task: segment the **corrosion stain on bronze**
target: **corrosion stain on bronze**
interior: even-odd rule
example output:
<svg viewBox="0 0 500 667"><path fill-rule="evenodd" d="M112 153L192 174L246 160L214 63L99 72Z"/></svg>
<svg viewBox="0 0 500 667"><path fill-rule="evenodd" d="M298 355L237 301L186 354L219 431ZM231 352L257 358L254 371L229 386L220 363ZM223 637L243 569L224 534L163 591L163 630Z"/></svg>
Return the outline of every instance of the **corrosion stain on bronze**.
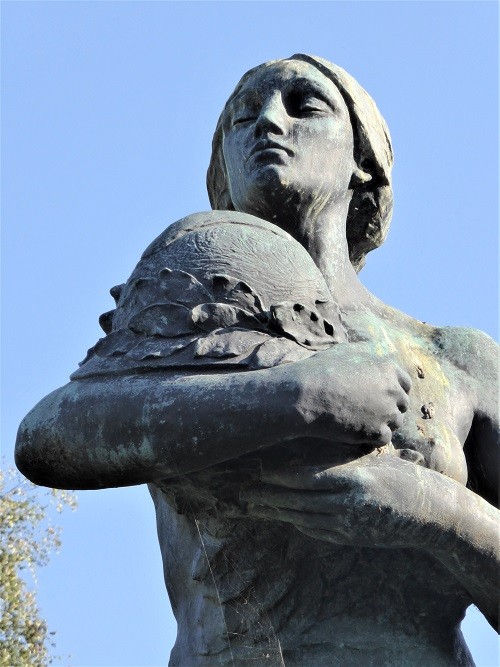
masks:
<svg viewBox="0 0 500 667"><path fill-rule="evenodd" d="M422 417L424 419L431 419L434 417L435 411L434 405L432 402L428 402L421 407Z"/></svg>

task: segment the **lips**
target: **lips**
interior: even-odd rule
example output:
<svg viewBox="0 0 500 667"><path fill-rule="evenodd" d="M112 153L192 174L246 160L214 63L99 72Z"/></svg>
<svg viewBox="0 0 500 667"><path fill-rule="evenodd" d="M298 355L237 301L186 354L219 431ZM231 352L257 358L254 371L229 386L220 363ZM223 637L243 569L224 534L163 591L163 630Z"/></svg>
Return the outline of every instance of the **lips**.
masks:
<svg viewBox="0 0 500 667"><path fill-rule="evenodd" d="M250 153L250 157L258 153L270 150L279 150L284 151L287 155L292 156L294 155L294 152L288 147L271 140L259 140L252 149Z"/></svg>

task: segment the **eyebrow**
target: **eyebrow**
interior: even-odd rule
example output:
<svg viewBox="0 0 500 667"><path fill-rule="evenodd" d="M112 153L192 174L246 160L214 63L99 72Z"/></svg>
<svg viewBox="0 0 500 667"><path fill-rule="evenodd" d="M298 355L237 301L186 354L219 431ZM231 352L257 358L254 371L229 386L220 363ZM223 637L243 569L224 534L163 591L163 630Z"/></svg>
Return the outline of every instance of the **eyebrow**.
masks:
<svg viewBox="0 0 500 667"><path fill-rule="evenodd" d="M284 89L291 84L292 89L309 92L317 96L334 109L338 107L338 102L325 85L305 77L298 77L286 83ZM227 107L228 112L234 111L235 106L239 104L249 105L254 101L257 96L257 92L255 88L240 91L232 98ZM331 81L331 85L337 90L335 85Z"/></svg>
<svg viewBox="0 0 500 667"><path fill-rule="evenodd" d="M301 86L306 87L311 87L315 90L322 91L324 90L326 93L326 87L322 83L310 78L304 77L296 77L298 78L291 80L295 83ZM324 78L323 76L322 74L322 78Z"/></svg>
<svg viewBox="0 0 500 667"><path fill-rule="evenodd" d="M334 93L333 96L331 92L321 81L318 82L309 78L303 77L298 77L294 82L294 87L300 90L304 90L318 96L320 98L326 103L335 108L338 106L338 102ZM330 82L333 87L338 93L340 96L340 93L333 82Z"/></svg>
<svg viewBox="0 0 500 667"><path fill-rule="evenodd" d="M226 111L232 112L235 106L242 103L244 104L248 104L252 101L252 97L256 98L255 90L246 91L242 90L235 95L230 101L227 107Z"/></svg>

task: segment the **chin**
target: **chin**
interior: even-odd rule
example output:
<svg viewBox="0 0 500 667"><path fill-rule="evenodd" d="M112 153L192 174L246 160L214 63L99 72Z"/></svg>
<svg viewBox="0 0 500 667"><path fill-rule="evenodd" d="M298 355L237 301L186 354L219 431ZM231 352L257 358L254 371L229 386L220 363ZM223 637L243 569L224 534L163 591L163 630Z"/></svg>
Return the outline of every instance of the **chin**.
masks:
<svg viewBox="0 0 500 667"><path fill-rule="evenodd" d="M290 170L283 165L267 164L253 171L248 181L245 196L241 198L241 205L237 209L270 219L285 209L289 209L292 202L294 208L300 197L301 186L291 178Z"/></svg>

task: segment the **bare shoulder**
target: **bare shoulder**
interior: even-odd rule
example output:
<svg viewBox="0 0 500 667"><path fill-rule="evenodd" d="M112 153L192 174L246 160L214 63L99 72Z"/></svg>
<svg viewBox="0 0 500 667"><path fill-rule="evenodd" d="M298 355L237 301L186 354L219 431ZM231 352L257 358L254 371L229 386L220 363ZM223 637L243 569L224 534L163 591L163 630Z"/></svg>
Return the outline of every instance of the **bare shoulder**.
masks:
<svg viewBox="0 0 500 667"><path fill-rule="evenodd" d="M500 457L498 398L499 394L499 349L497 343L485 333L476 329L466 328L445 327L436 330L435 343L441 355L466 374L474 408L474 419L464 447L469 473L468 487L498 508Z"/></svg>
<svg viewBox="0 0 500 667"><path fill-rule="evenodd" d="M468 386L472 393L476 417L498 425L499 369L499 346L491 337L479 330L471 328L452 327L435 328L433 339L436 354L448 361L465 374Z"/></svg>
<svg viewBox="0 0 500 667"><path fill-rule="evenodd" d="M497 389L499 370L499 345L489 336L480 330L466 327L436 326L417 320L398 310L377 303L379 316L384 323L388 324L400 334L403 338L407 337L417 345L427 350L440 362L447 362L463 376L467 376L471 385L476 387L483 395L487 392L492 392L491 396L497 401Z"/></svg>
<svg viewBox="0 0 500 667"><path fill-rule="evenodd" d="M379 313L385 322L389 322L398 330L416 340L420 340L424 346L440 359L445 359L458 369L479 380L496 379L498 375L499 355L499 346L489 335L475 328L447 326L437 326L422 322L398 310L384 304L381 309L379 301Z"/></svg>
<svg viewBox="0 0 500 667"><path fill-rule="evenodd" d="M436 352L446 358L458 368L464 371L471 376L483 382L498 378L499 346L492 338L482 331L473 328L457 327L435 327L432 336L433 342L436 348Z"/></svg>

